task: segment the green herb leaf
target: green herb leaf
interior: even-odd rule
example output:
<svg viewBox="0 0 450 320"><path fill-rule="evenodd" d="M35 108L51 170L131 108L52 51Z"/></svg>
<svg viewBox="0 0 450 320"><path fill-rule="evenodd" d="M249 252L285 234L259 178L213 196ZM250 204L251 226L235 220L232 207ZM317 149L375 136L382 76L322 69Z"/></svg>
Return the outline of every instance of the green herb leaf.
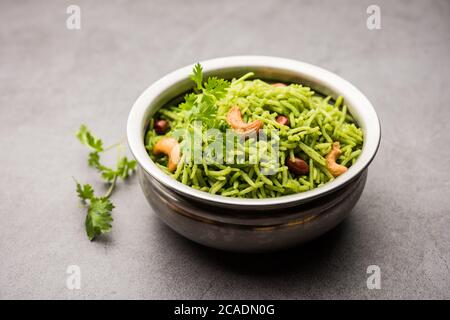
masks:
<svg viewBox="0 0 450 320"><path fill-rule="evenodd" d="M98 152L91 152L90 154L89 152L88 162L89 166L96 168L100 170L102 166L100 163L100 157Z"/></svg>
<svg viewBox="0 0 450 320"><path fill-rule="evenodd" d="M203 86L202 84L203 80L203 72L202 66L198 63L194 66L193 71L194 72L190 75L190 79L191 79L196 83L198 91L199 90L201 90Z"/></svg>
<svg viewBox="0 0 450 320"><path fill-rule="evenodd" d="M98 138L90 132L86 125L81 125L79 129L76 134L76 136L81 143L87 146L93 150L97 152L99 152L103 151L103 144L102 140Z"/></svg>
<svg viewBox="0 0 450 320"><path fill-rule="evenodd" d="M199 121L202 122L203 126L207 128L214 128L216 123L217 108L215 105L215 99L213 99L209 96L203 95L200 100L194 106L189 114L189 122Z"/></svg>
<svg viewBox="0 0 450 320"><path fill-rule="evenodd" d="M191 110L194 105L196 100L197 100L197 96L195 93L192 93L185 95L184 99L186 101L180 104L180 108L186 111L187 111Z"/></svg>
<svg viewBox="0 0 450 320"><path fill-rule="evenodd" d="M88 210L85 222L85 226L88 237L91 241L98 235L110 232L111 228L111 223L113 219L110 212L114 209L114 206L109 199L105 198L92 198Z"/></svg>
<svg viewBox="0 0 450 320"><path fill-rule="evenodd" d="M226 92L230 85L230 82L224 79L220 79L216 77L210 77L205 84L205 88L204 93L209 95L213 95L217 100L222 98L225 96Z"/></svg>
<svg viewBox="0 0 450 320"><path fill-rule="evenodd" d="M116 171L110 168L104 167L101 174L103 179L107 182L109 182L113 181L116 175Z"/></svg>
<svg viewBox="0 0 450 320"><path fill-rule="evenodd" d="M113 169L105 166L100 163L100 156L98 152L91 152L88 159L88 163L90 166L95 168L100 172L102 177L106 182L110 182L114 180L116 173L117 172Z"/></svg>
<svg viewBox="0 0 450 320"><path fill-rule="evenodd" d="M88 184L82 185L81 184L77 182L76 191L80 199L83 201L89 200L94 197L94 191L91 185Z"/></svg>
<svg viewBox="0 0 450 320"><path fill-rule="evenodd" d="M116 172L118 176L122 178L123 179L125 179L132 173L136 166L136 161L134 160L129 161L127 157L123 157L119 160Z"/></svg>
<svg viewBox="0 0 450 320"><path fill-rule="evenodd" d="M106 182L110 182L114 180L116 176L125 179L130 176L135 169L136 165L136 160L130 160L126 157L123 157L118 161L116 170L105 166L100 163L100 155L96 152L90 152L88 161L89 165L95 168L101 172L101 176Z"/></svg>

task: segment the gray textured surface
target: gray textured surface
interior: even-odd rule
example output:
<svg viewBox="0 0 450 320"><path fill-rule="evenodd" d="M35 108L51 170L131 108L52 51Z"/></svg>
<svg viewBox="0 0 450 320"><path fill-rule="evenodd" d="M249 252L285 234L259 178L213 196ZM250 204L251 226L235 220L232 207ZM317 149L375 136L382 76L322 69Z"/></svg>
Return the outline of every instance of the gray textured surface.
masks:
<svg viewBox="0 0 450 320"><path fill-rule="evenodd" d="M366 7L374 1L204 1L0 1L0 298L375 298L450 298L450 161L450 92L449 88L450 1L376 1L382 12L382 30L370 32L366 27ZM116 205L113 232L103 240L91 243L86 238L83 227L84 212L76 199L72 176L102 188L102 184L85 162L87 153L72 137L80 123L88 123L100 136L111 142L124 137L127 115L132 104L144 88L168 72L198 60L237 54L258 54L288 57L319 65L337 73L357 85L375 105L382 122L383 138L380 151L371 168L366 189L350 218L333 232L299 249L271 255L243 256L209 250L182 239L158 221L147 205L135 178L120 186L113 198ZM73 3L80 5L82 12L82 30L70 31L65 28L66 7ZM66 267L71 264L80 265L82 273L82 289L73 291L66 289ZM380 265L382 273L382 290L366 289L366 267L372 264Z"/></svg>

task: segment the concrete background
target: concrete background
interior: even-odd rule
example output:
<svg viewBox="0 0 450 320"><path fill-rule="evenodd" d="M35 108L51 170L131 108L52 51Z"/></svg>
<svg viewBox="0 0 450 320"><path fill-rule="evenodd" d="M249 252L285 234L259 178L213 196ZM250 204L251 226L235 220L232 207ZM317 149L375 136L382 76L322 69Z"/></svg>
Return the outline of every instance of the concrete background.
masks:
<svg viewBox="0 0 450 320"><path fill-rule="evenodd" d="M64 299L143 298L270 298L306 299L313 298L450 298L450 159L450 84L450 1L200 1L0 1L0 7L0 298ZM147 204L135 178L119 186L112 199L115 204L113 229L110 235L92 243L87 240L83 224L85 212L77 200L72 176L103 191L104 187L94 171L86 165L87 152L72 136L81 123L86 123L110 144L124 138L127 116L134 99L152 82L178 67L204 59L237 54L257 54L287 57L316 64L337 73L359 87L375 105L382 122L383 139L379 153L372 165L364 194L349 218L338 228L316 241L297 249L269 255L246 256L213 251L185 240L160 223ZM81 30L75 31L66 29L66 8L70 3L81 6ZM366 28L366 7L374 3L381 7L381 30L371 31ZM82 274L81 290L72 290L66 288L66 267L73 264L80 266ZM379 264L382 274L382 290L367 290L366 267Z"/></svg>

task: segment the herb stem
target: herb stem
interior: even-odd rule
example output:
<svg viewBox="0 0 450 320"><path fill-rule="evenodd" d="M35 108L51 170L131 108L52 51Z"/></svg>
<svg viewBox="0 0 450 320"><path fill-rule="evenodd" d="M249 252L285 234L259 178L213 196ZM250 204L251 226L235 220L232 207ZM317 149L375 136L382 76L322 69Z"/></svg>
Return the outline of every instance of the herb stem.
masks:
<svg viewBox="0 0 450 320"><path fill-rule="evenodd" d="M103 149L103 152L110 150L116 147L121 145L122 143L122 141L121 141L119 142L118 142Z"/></svg>
<svg viewBox="0 0 450 320"><path fill-rule="evenodd" d="M115 174L110 186L106 193L105 192L104 198L109 198L111 195L114 189L116 184L117 178L118 177L117 174Z"/></svg>

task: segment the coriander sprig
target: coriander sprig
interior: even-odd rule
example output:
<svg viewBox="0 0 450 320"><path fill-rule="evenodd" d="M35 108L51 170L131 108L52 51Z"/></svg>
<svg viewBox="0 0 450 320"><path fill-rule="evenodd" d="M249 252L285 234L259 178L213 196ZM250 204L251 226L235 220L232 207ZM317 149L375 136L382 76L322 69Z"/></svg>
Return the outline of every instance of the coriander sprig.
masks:
<svg viewBox="0 0 450 320"><path fill-rule="evenodd" d="M98 235L110 232L113 219L111 213L114 208L113 204L109 199L115 187L118 178L124 180L132 174L136 166L136 160L130 160L125 156L119 158L115 169L103 165L100 161L100 154L113 148L121 147L121 143L117 143L109 147L103 148L103 141L90 132L86 125L81 125L76 134L76 136L80 142L91 150L88 157L88 164L99 171L103 180L109 184L109 188L103 196L97 197L92 186L88 184L83 185L76 181L76 191L80 200L87 206L87 212L85 222L85 227L88 238L92 240Z"/></svg>
<svg viewBox="0 0 450 320"><path fill-rule="evenodd" d="M210 128L214 128L218 126L217 113L217 101L224 97L230 85L229 81L215 77L209 77L205 82L204 79L203 70L201 64L196 64L190 77L196 84L195 93L188 94L185 98L185 102L179 106L186 111L186 120L188 124L198 121L202 122L206 129Z"/></svg>

